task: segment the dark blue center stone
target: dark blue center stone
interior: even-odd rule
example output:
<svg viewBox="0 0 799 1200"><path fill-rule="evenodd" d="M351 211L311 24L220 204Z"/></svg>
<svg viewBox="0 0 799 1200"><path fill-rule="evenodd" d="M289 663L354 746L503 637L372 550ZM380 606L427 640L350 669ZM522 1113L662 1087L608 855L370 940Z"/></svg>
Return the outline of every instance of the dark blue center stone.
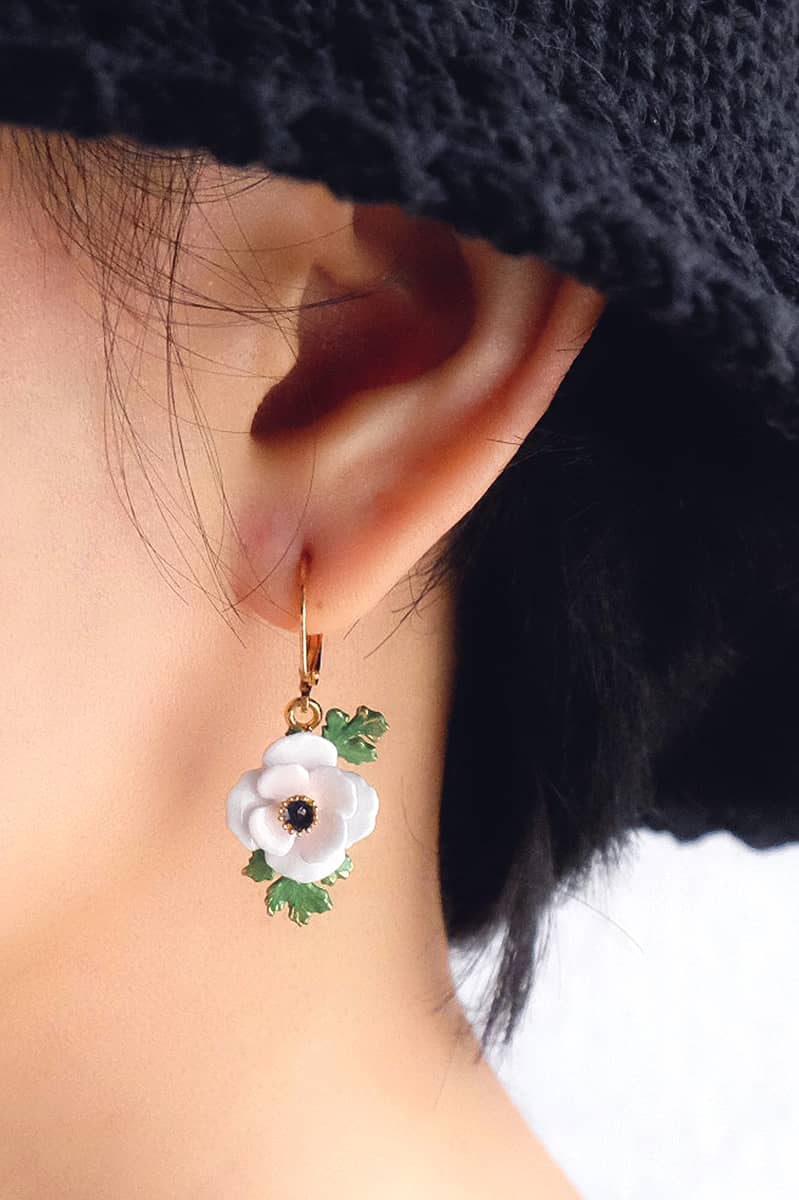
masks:
<svg viewBox="0 0 799 1200"><path fill-rule="evenodd" d="M286 805L285 813L287 821L295 832L301 832L307 829L314 823L314 805L307 798L297 798L289 801Z"/></svg>

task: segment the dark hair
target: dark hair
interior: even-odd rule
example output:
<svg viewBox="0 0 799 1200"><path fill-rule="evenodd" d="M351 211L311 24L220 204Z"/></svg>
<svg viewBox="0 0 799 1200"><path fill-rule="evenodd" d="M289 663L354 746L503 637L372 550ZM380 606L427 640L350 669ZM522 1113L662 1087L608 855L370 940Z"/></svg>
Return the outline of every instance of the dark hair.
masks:
<svg viewBox="0 0 799 1200"><path fill-rule="evenodd" d="M630 829L648 827L691 839L711 830L727 830L759 848L799 835L799 768L794 677L799 666L799 477L796 446L730 398L664 330L641 315L610 305L565 380L550 410L493 487L458 526L447 553L457 577L458 665L444 783L441 840L442 883L448 930L456 941L482 937L495 922L507 929L486 1026L511 1032L526 1000L541 920L554 896L573 885L599 855L611 862ZM496 755L506 764L506 789L495 795ZM482 817L488 796L493 820Z"/></svg>
<svg viewBox="0 0 799 1200"><path fill-rule="evenodd" d="M795 751L794 665L799 663L796 448L732 398L672 336L669 327L611 302L564 382L547 414L488 492L443 541L425 571L424 593L446 577L455 585L458 657L442 793L440 867L446 929L453 944L480 949L496 934L501 947L478 1026L484 1044L511 1036L524 1009L553 900L570 890L599 860L611 865L633 828L649 826L690 839L712 829L726 829L760 847L798 834L799 757ZM113 138L93 142L25 131L38 194L66 240L87 245L107 292L119 277L141 281L145 252L127 255L117 233L109 237L90 200L112 182L124 182L134 227L167 247L166 267L155 264L146 286L174 291L180 234L204 158L200 153L153 151ZM246 186L269 176L249 169L238 172ZM109 394L119 407L109 354Z"/></svg>

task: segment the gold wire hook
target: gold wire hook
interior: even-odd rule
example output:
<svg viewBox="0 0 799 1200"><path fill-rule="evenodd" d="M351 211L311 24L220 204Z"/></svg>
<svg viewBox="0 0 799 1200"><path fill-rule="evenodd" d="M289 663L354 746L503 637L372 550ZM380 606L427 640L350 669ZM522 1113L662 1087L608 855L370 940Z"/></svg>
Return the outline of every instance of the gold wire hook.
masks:
<svg viewBox="0 0 799 1200"><path fill-rule="evenodd" d="M306 595L307 563L305 556L300 561L300 590L301 596L300 629L301 656L300 679L300 692L303 697L307 697L312 687L317 686L321 667L322 633L308 635L307 628Z"/></svg>
<svg viewBox="0 0 799 1200"><path fill-rule="evenodd" d="M310 697L311 689L318 684L321 666L322 633L308 634L307 627L306 594L307 560L304 554L300 561L300 665L299 674L300 694L287 705L285 712L289 730L313 730L322 719L322 709L318 702ZM302 720L298 717L298 713L302 713Z"/></svg>

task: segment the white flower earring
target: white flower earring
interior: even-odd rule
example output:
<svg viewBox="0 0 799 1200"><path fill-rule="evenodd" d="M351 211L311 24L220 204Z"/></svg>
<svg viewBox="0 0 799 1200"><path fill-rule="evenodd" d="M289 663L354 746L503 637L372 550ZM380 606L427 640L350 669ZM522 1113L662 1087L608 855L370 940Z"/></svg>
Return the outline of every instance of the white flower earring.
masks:
<svg viewBox="0 0 799 1200"><path fill-rule="evenodd" d="M308 635L306 624L306 559L300 562L300 694L286 705L287 733L266 747L261 766L244 772L227 796L227 822L230 829L252 854L242 873L257 882L271 881L264 900L270 916L287 907L290 920L305 926L312 914L330 910L332 902L328 888L353 870L348 848L373 831L379 805L376 790L357 773L336 766L338 757L355 764L373 761L377 755L375 742L389 729L384 715L360 704L352 716L337 707L326 712L320 735L312 732L323 721L322 707L309 694L318 683L321 664L322 634Z"/></svg>

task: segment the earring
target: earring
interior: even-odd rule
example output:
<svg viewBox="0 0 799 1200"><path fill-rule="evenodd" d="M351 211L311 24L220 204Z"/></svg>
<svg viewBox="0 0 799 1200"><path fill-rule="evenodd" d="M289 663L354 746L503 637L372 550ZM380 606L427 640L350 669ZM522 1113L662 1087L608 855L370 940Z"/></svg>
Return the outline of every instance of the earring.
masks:
<svg viewBox="0 0 799 1200"><path fill-rule="evenodd" d="M333 908L328 888L351 873L353 864L347 849L373 831L379 806L377 792L358 773L337 767L338 757L356 765L377 759L376 742L390 727L383 714L360 704L352 716L338 707L326 711L321 735L313 732L323 721L322 707L309 693L318 683L321 665L322 634L307 634L306 615L306 586L307 564L304 556L300 563L300 694L286 705L287 733L266 747L262 760L263 765L244 772L227 796L227 826L253 854L241 873L258 882L271 881L264 899L269 916L287 908L290 920L305 926L312 915Z"/></svg>

